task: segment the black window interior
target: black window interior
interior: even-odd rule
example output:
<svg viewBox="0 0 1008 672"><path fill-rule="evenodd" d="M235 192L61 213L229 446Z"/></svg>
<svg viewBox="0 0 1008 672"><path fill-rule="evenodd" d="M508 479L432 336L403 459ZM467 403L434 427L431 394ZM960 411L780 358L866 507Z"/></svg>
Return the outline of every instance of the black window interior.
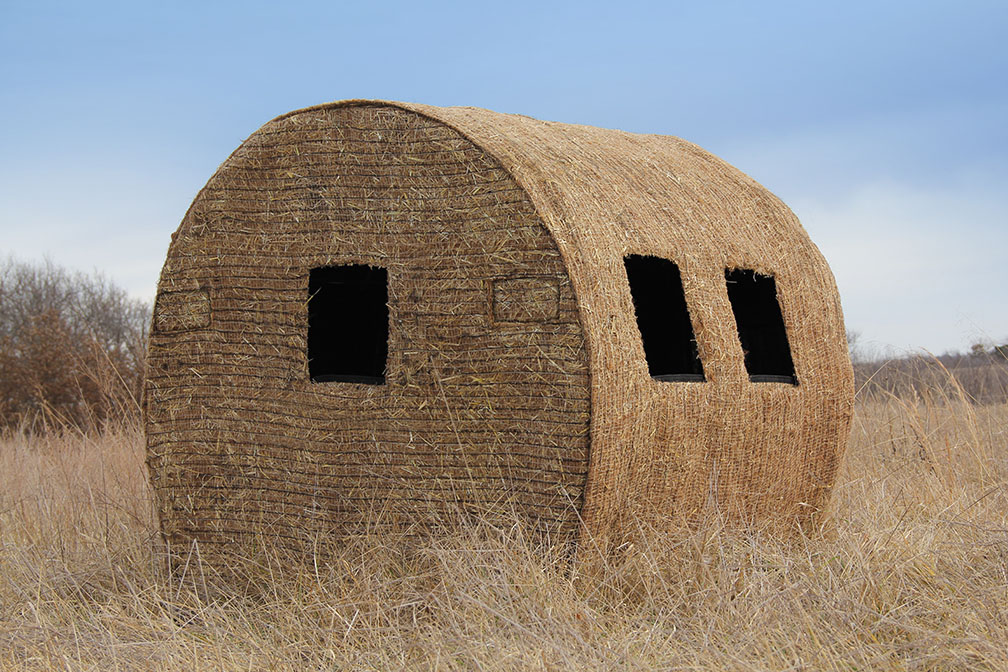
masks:
<svg viewBox="0 0 1008 672"><path fill-rule="evenodd" d="M383 268L365 265L346 265L314 268L310 270L308 306L308 360L310 377L313 382L351 382L377 385L384 384L388 349L388 308L387 271Z"/></svg>
<svg viewBox="0 0 1008 672"><path fill-rule="evenodd" d="M675 262L654 256L630 255L623 258L649 371L653 379L670 382L703 382L705 379L686 302L679 269Z"/></svg>
<svg viewBox="0 0 1008 672"><path fill-rule="evenodd" d="M739 337L743 349L746 369L752 382L777 382L797 384L789 343L778 299L774 277L760 274L748 269L726 269L725 273L728 295L737 324Z"/></svg>

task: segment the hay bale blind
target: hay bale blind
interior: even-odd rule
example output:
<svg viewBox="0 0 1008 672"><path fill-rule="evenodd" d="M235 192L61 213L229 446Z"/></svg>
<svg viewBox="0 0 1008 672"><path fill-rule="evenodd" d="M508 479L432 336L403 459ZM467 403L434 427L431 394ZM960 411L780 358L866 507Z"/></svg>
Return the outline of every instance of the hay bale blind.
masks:
<svg viewBox="0 0 1008 672"><path fill-rule="evenodd" d="M482 110L351 100L293 112L265 124L227 159L196 198L171 243L156 299L145 400L149 467L167 539L219 547L264 533L295 550L314 536L340 537L390 525L413 525L419 532L456 512L513 512L554 535L621 535L631 516L692 519L713 502L732 515L809 517L829 495L848 434L853 390L839 299L830 269L795 217L778 199L736 169L684 140L541 121Z"/></svg>

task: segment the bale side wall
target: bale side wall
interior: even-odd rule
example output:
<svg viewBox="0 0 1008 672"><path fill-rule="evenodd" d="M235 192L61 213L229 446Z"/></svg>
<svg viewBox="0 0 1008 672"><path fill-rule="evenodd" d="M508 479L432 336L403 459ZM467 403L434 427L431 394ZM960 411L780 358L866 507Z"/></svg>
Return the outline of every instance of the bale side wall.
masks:
<svg viewBox="0 0 1008 672"><path fill-rule="evenodd" d="M590 533L618 537L635 530L640 517L653 517L656 523L714 515L757 520L809 521L827 502L849 434L854 388L838 292L828 265L791 211L763 187L720 159L681 139L550 122L478 109L413 106L454 126L498 158L529 194L558 243L579 300L592 369L591 467L583 515ZM649 376L623 262L627 254L655 255L678 264L707 382L654 382ZM725 284L725 269L743 268L774 276L799 385L750 382Z"/></svg>

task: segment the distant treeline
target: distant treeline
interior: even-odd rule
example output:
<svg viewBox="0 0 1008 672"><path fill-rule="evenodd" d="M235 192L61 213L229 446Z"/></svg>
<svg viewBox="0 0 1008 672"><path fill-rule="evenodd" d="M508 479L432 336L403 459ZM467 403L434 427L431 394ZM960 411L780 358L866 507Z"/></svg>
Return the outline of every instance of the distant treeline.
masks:
<svg viewBox="0 0 1008 672"><path fill-rule="evenodd" d="M36 264L10 259L0 260L0 431L15 429L34 431L53 428L98 429L110 423L135 422L139 417L139 402L145 359L150 307L144 302L135 300L100 274L87 275L66 270L48 262Z"/></svg>
<svg viewBox="0 0 1008 672"><path fill-rule="evenodd" d="M968 353L948 353L938 356L924 355L874 359L869 362L854 356L855 386L861 399L891 396L906 398L927 398L933 400L964 398L974 403L986 404L1008 402L1008 344L992 347L975 344Z"/></svg>

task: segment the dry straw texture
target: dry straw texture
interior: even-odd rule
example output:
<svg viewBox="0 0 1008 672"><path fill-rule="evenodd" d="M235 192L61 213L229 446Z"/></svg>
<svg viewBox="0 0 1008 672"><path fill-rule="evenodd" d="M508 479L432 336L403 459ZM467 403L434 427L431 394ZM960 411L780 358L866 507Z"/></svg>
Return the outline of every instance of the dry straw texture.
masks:
<svg viewBox="0 0 1008 672"><path fill-rule="evenodd" d="M266 124L235 151L199 194L175 236L162 274L152 336L146 401L149 462L166 538L221 548L264 532L297 551L313 548L318 538L414 525L418 530L458 513L507 513L565 540L583 534L619 540L646 514L660 521L695 520L711 501L732 517L808 517L826 502L849 429L852 381L836 287L827 265L790 211L764 189L725 163L683 140L554 123L475 109L351 101L294 112ZM311 268L355 264L388 269L388 355L385 385L311 382L307 357L308 289ZM661 383L649 377L623 260L631 254L661 256L678 263L706 383ZM749 382L725 283L725 271L738 267L774 276L799 385Z"/></svg>
<svg viewBox="0 0 1008 672"><path fill-rule="evenodd" d="M827 533L788 539L724 526L716 511L695 529L674 525L644 543L622 548L594 573L568 562L562 547L532 543L520 525L471 529L416 544L384 533L340 545L332 556L305 565L276 562L269 547L234 564L246 582L223 581L197 554L182 558L177 573L166 572L143 464L143 440L138 432L91 439L41 437L0 439L0 669L25 670L649 670L1008 670L1008 463L1005 459L1008 405L976 406L930 393L913 403L894 399L858 407L849 452L838 479Z"/></svg>

